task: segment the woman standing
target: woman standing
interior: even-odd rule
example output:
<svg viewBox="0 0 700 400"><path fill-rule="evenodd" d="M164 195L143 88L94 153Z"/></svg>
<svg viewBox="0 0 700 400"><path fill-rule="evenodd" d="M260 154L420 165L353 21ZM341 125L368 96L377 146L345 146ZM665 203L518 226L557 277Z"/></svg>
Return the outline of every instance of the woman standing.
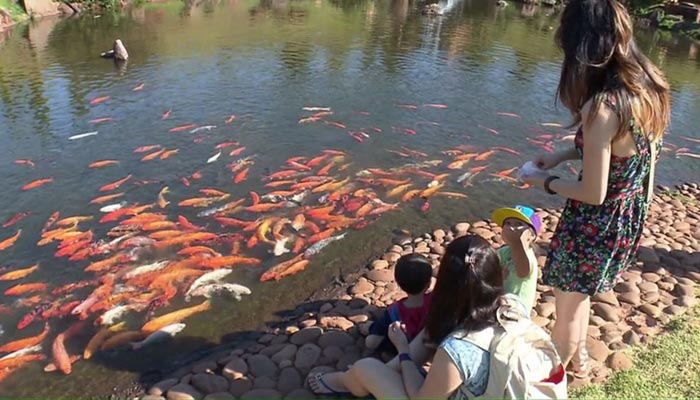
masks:
<svg viewBox="0 0 700 400"><path fill-rule="evenodd" d="M543 283L555 287L556 319L552 336L565 366L573 360L574 373L581 378L587 374L586 340L590 307L590 296L612 289L621 273L630 265L637 251L653 185L654 164L670 114L669 86L662 72L643 55L633 39L632 22L623 5L616 0L572 0L565 9L555 38L564 55L558 94L559 99L573 114L575 124L581 124L575 138L575 147L558 153L541 156L535 162L541 168L549 170L565 160L582 159L584 165L577 181L544 174L524 178L529 183L566 198L567 202L551 242L551 247L543 273Z"/></svg>

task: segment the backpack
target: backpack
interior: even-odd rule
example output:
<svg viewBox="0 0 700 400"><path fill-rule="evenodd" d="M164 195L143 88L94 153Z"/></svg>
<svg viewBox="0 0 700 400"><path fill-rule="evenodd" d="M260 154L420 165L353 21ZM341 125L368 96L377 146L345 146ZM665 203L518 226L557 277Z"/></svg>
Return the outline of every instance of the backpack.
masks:
<svg viewBox="0 0 700 400"><path fill-rule="evenodd" d="M498 326L469 333L462 338L489 352L490 356L489 375L486 390L481 396L472 396L467 392L469 398L489 399L567 399L567 383L563 366L549 334L530 319L526 309L514 295L504 295L501 300L501 305L497 311Z"/></svg>

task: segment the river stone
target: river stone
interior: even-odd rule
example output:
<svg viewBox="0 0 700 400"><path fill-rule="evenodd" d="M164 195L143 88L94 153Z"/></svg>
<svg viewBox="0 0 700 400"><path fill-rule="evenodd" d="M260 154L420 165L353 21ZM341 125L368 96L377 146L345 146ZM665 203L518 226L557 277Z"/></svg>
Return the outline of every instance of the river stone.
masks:
<svg viewBox="0 0 700 400"><path fill-rule="evenodd" d="M335 346L328 346L323 349L322 355L326 357L330 359L330 360L337 361L345 354L343 350L339 347Z"/></svg>
<svg viewBox="0 0 700 400"><path fill-rule="evenodd" d="M633 363L630 359L624 352L616 351L609 356L607 360L607 364L609 368L616 372L623 371L627 370L633 367Z"/></svg>
<svg viewBox="0 0 700 400"><path fill-rule="evenodd" d="M613 291L608 291L606 292L599 293L595 295L594 295L592 299L591 300L600 302L608 304L617 307L619 306L619 303L617 297Z"/></svg>
<svg viewBox="0 0 700 400"><path fill-rule="evenodd" d="M589 321L591 325L596 326L601 326L606 324L608 322L599 316L595 315L591 315L589 318Z"/></svg>
<svg viewBox="0 0 700 400"><path fill-rule="evenodd" d="M200 373L193 376L191 382L192 386L204 394L208 394L220 392L228 390L229 386L229 382L225 378L221 376L203 373Z"/></svg>
<svg viewBox="0 0 700 400"><path fill-rule="evenodd" d="M546 318L550 317L555 311L555 307L554 303L539 303L535 308L535 310L540 317Z"/></svg>
<svg viewBox="0 0 700 400"><path fill-rule="evenodd" d="M184 376L180 379L179 383L184 384L189 384L193 375L191 373Z"/></svg>
<svg viewBox="0 0 700 400"><path fill-rule="evenodd" d="M358 324L363 323L369 320L369 316L368 315L363 313L358 313L360 314L353 315L348 317L348 321L349 320L355 324Z"/></svg>
<svg viewBox="0 0 700 400"><path fill-rule="evenodd" d="M286 395L285 399L293 400L306 399L315 399L316 395L307 390L303 388L299 388L301 389L296 389L292 391Z"/></svg>
<svg viewBox="0 0 700 400"><path fill-rule="evenodd" d="M338 361L336 365L336 369L342 371L348 369L350 365L354 364L356 361L360 359L360 355L356 353L351 352L343 355Z"/></svg>
<svg viewBox="0 0 700 400"><path fill-rule="evenodd" d="M301 389L303 384L301 375L297 369L289 367L291 368L286 368L281 371L277 384L277 390L284 395L286 395L296 389Z"/></svg>
<svg viewBox="0 0 700 400"><path fill-rule="evenodd" d="M625 292L627 293L622 293L618 295L619 302L620 301L629 304L636 307L637 306L641 304L641 300L640 295L638 292Z"/></svg>
<svg viewBox="0 0 700 400"><path fill-rule="evenodd" d="M240 399L281 399L282 395L276 390L272 389L254 389L247 392L242 395Z"/></svg>
<svg viewBox="0 0 700 400"><path fill-rule="evenodd" d="M610 352L609 348L607 346L603 341L597 340L588 340L587 347L590 357L599 362L604 362L607 358Z"/></svg>
<svg viewBox="0 0 700 400"><path fill-rule="evenodd" d="M192 370L193 374L204 373L211 373L217 370L218 366L218 364L214 361L205 361L195 365Z"/></svg>
<svg viewBox="0 0 700 400"><path fill-rule="evenodd" d="M251 356L248 360L248 364L250 372L254 377L270 376L274 376L277 372L278 368L276 364L266 356L257 354Z"/></svg>
<svg viewBox="0 0 700 400"><path fill-rule="evenodd" d="M660 290L660 291L664 291L671 292L675 288L675 284L671 282L664 281L660 281L656 283Z"/></svg>
<svg viewBox="0 0 700 400"><path fill-rule="evenodd" d="M454 236L464 236L468 231L470 227L470 223L458 223L454 226L453 230L454 229L456 235Z"/></svg>
<svg viewBox="0 0 700 400"><path fill-rule="evenodd" d="M394 271L387 269L377 269L368 272L364 275L370 280L375 281L381 281L385 282L394 280Z"/></svg>
<svg viewBox="0 0 700 400"><path fill-rule="evenodd" d="M643 281L643 280L640 274L635 270L627 270L629 271L625 271L622 275L622 279L626 282L628 282L636 285L637 284Z"/></svg>
<svg viewBox="0 0 700 400"><path fill-rule="evenodd" d="M381 258L389 263L395 263L401 256L400 252L395 252L391 251L386 253Z"/></svg>
<svg viewBox="0 0 700 400"><path fill-rule="evenodd" d="M277 364L284 360L293 360L295 356L297 350L297 346L293 344L289 344L285 346L271 357L271 360Z"/></svg>
<svg viewBox="0 0 700 400"><path fill-rule="evenodd" d="M335 346L341 348L354 344L354 339L348 334L346 332L334 330L329 330L322 335L318 340L318 344L321 348L325 348L331 346Z"/></svg>
<svg viewBox="0 0 700 400"><path fill-rule="evenodd" d="M312 343L306 343L299 348L296 354L295 363L294 362L295 367L301 370L305 371L311 369L316 362L319 358L321 354L321 348L316 345Z"/></svg>
<svg viewBox="0 0 700 400"><path fill-rule="evenodd" d="M622 336L620 331L612 331L604 334L601 338L605 343L609 345L616 342L622 341Z"/></svg>
<svg viewBox="0 0 700 400"><path fill-rule="evenodd" d="M643 302L648 303L654 304L658 302L660 298L660 293L658 292L648 292L642 294L641 299Z"/></svg>
<svg viewBox="0 0 700 400"><path fill-rule="evenodd" d="M620 282L622 283L618 283L614 288L614 291L618 293L637 293L640 291L636 284L629 282Z"/></svg>
<svg viewBox="0 0 700 400"><path fill-rule="evenodd" d="M654 318L658 317L661 313L662 312L660 308L655 306L655 305L646 303L648 304L642 304L642 305L638 307L638 310Z"/></svg>
<svg viewBox="0 0 700 400"><path fill-rule="evenodd" d="M355 285L351 288L350 293L353 295L363 295L371 293L374 289L374 285L373 285L364 278L360 278Z"/></svg>
<svg viewBox="0 0 700 400"><path fill-rule="evenodd" d="M239 397L253 388L253 381L245 377L243 378L232 381L229 388L229 392L236 397Z"/></svg>
<svg viewBox="0 0 700 400"><path fill-rule="evenodd" d="M324 328L331 328L344 330L348 330L355 325L345 317L335 316L326 316L328 317L323 317L319 319L319 325Z"/></svg>
<svg viewBox="0 0 700 400"><path fill-rule="evenodd" d="M203 395L193 387L187 384L177 384L169 389L167 393L167 400L199 400L203 398Z"/></svg>
<svg viewBox="0 0 700 400"><path fill-rule="evenodd" d="M638 284L638 287L642 293L657 292L659 290L657 285L653 283L649 282L642 282Z"/></svg>
<svg viewBox="0 0 700 400"><path fill-rule="evenodd" d="M314 341L319 337L320 337L324 330L319 327L314 326L310 327L304 328L290 337L290 343L297 345L302 345Z"/></svg>
<svg viewBox="0 0 700 400"><path fill-rule="evenodd" d="M259 354L264 355L268 357L272 356L283 349L285 346L285 344L278 344L276 345L269 345L264 349L259 352Z"/></svg>
<svg viewBox="0 0 700 400"><path fill-rule="evenodd" d="M641 343L641 340L638 334L633 330L629 330L623 334L623 342L631 346L637 345Z"/></svg>
<svg viewBox="0 0 700 400"><path fill-rule="evenodd" d="M245 376L248 372L248 366L244 360L238 357L234 356L224 368L222 374L224 376L233 380L239 379Z"/></svg>
<svg viewBox="0 0 700 400"><path fill-rule="evenodd" d="M218 392L216 393L210 394L204 397L204 400L232 400L235 398L234 397L231 393L227 392Z"/></svg>
<svg viewBox="0 0 700 400"><path fill-rule="evenodd" d="M373 270L378 270L385 269L389 267L389 265L388 261L384 260L375 260L371 263L370 268Z"/></svg>
<svg viewBox="0 0 700 400"><path fill-rule="evenodd" d="M694 286L678 283L680 284L675 285L675 290L674 288L673 294L680 297L681 296L694 296L695 292Z"/></svg>
<svg viewBox="0 0 700 400"><path fill-rule="evenodd" d="M638 250L637 257L638 260L644 263L657 263L661 261L658 256L654 250L650 248L640 246Z"/></svg>
<svg viewBox="0 0 700 400"><path fill-rule="evenodd" d="M264 376L264 377L255 378L253 382L253 389L276 389L277 385L277 383L276 379L274 379L268 376Z"/></svg>
<svg viewBox="0 0 700 400"><path fill-rule="evenodd" d="M694 307L697 303L697 301L694 297L690 296L682 296L677 299L676 304L679 305L683 307L690 308Z"/></svg>
<svg viewBox="0 0 700 400"><path fill-rule="evenodd" d="M258 343L265 344L269 344L275 337L276 336L270 333L266 333L258 339Z"/></svg>
<svg viewBox="0 0 700 400"><path fill-rule="evenodd" d="M171 379L166 379L156 383L148 390L148 394L155 396L160 396L166 393L170 388L174 386L178 383L178 379L174 378L169 378Z"/></svg>
<svg viewBox="0 0 700 400"><path fill-rule="evenodd" d="M143 400L166 400L165 397L158 395L146 395L139 398L138 397L134 399Z"/></svg>
<svg viewBox="0 0 700 400"><path fill-rule="evenodd" d="M595 303L592 307L593 311L602 318L607 321L612 322L619 322L620 317L616 309L610 305L605 303Z"/></svg>

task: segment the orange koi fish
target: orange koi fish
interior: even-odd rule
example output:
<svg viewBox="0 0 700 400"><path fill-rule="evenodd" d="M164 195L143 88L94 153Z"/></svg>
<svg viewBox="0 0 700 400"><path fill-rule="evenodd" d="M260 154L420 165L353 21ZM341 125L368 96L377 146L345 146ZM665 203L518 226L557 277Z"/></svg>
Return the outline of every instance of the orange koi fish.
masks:
<svg viewBox="0 0 700 400"><path fill-rule="evenodd" d="M109 336L124 329L125 323L121 321L120 323L111 327L107 328L103 328L98 331L90 340L86 346L83 355L84 360L90 359L97 349L107 340Z"/></svg>
<svg viewBox="0 0 700 400"><path fill-rule="evenodd" d="M94 119L87 121L92 124L96 124L104 122L112 121L114 119L111 117L102 117Z"/></svg>
<svg viewBox="0 0 700 400"><path fill-rule="evenodd" d="M92 163L87 166L90 168L97 168L106 167L104 166L119 164L119 161L115 160L100 160Z"/></svg>
<svg viewBox="0 0 700 400"><path fill-rule="evenodd" d="M102 97L97 97L90 100L89 104L91 105L95 105L106 101L110 99L112 97L108 96L100 96Z"/></svg>
<svg viewBox="0 0 700 400"><path fill-rule="evenodd" d="M339 150L329 149L327 149L322 151L323 154L331 155L336 156L345 156L348 154L344 152Z"/></svg>
<svg viewBox="0 0 700 400"><path fill-rule="evenodd" d="M102 196L95 198L90 201L90 204L101 204L109 201L122 196L124 195L124 191L119 193Z"/></svg>
<svg viewBox="0 0 700 400"><path fill-rule="evenodd" d="M247 265L256 265L260 264L260 260L256 258L248 257L237 256L229 256L212 258L204 259L198 264L202 267L216 269L224 267L230 267L235 266L240 264Z"/></svg>
<svg viewBox="0 0 700 400"><path fill-rule="evenodd" d="M201 242L213 240L217 239L218 235L212 233L202 232L196 232L194 233L186 234L173 238L158 242L154 245L161 248L175 245L186 244L196 242Z"/></svg>
<svg viewBox="0 0 700 400"><path fill-rule="evenodd" d="M328 174L330 170L335 164L335 163L336 162L332 161L327 164L327 165L320 169L317 173L317 175L321 176L328 175Z"/></svg>
<svg viewBox="0 0 700 400"><path fill-rule="evenodd" d="M170 157L174 155L179 153L179 149L174 149L170 150L167 150L161 153L159 158L162 160L165 160Z"/></svg>
<svg viewBox="0 0 700 400"><path fill-rule="evenodd" d="M58 219L60 215L61 214L57 211L50 216L45 225L43 229L42 228L42 233L43 233L54 224L57 219Z"/></svg>
<svg viewBox="0 0 700 400"><path fill-rule="evenodd" d="M197 127L197 125L192 123L190 124L182 125L174 127L169 130L169 132L179 132L192 129L193 128Z"/></svg>
<svg viewBox="0 0 700 400"><path fill-rule="evenodd" d="M279 181L276 181L270 182L264 185L265 187L272 188L289 185L295 184L298 182L295 180L283 180Z"/></svg>
<svg viewBox="0 0 700 400"><path fill-rule="evenodd" d="M164 113L163 113L161 118L162 120L166 120L171 114L171 109L168 110Z"/></svg>
<svg viewBox="0 0 700 400"><path fill-rule="evenodd" d="M491 133L495 135L499 135L499 131L498 131L494 129L490 128L480 125L478 125L478 127Z"/></svg>
<svg viewBox="0 0 700 400"><path fill-rule="evenodd" d="M338 122L328 121L324 121L325 124L337 127L337 128L344 129L346 128L346 125L343 124Z"/></svg>
<svg viewBox="0 0 700 400"><path fill-rule="evenodd" d="M266 212L280 208L284 207L285 203L261 203L256 205L243 208L247 211L252 212Z"/></svg>
<svg viewBox="0 0 700 400"><path fill-rule="evenodd" d="M245 145L241 147L233 150L229 153L229 156L234 157L239 155L245 151L246 149Z"/></svg>
<svg viewBox="0 0 700 400"><path fill-rule="evenodd" d="M487 159L492 156L495 152L494 150L490 150L486 152L480 154L473 159L476 161L483 161Z"/></svg>
<svg viewBox="0 0 700 400"><path fill-rule="evenodd" d="M237 184L246 180L248 172L249 172L250 168L251 167L248 167L246 168L240 172L235 176L233 181Z"/></svg>
<svg viewBox="0 0 700 400"><path fill-rule="evenodd" d="M179 217L178 215L178 223L180 227L189 231L199 231L203 229L202 227L193 224L189 221L185 217L180 215Z"/></svg>
<svg viewBox="0 0 700 400"><path fill-rule="evenodd" d="M0 352L6 352L8 353L17 351L25 348L34 346L44 341L48 334L50 329L48 323L46 323L42 332L35 336L17 340L7 343L0 348Z"/></svg>
<svg viewBox="0 0 700 400"><path fill-rule="evenodd" d="M165 149L162 149L158 150L141 158L141 161L145 162L146 161L150 161L155 159L165 152Z"/></svg>
<svg viewBox="0 0 700 400"><path fill-rule="evenodd" d="M100 349L102 351L106 351L125 345L130 342L142 340L146 335L146 333L139 331L124 331L116 334L112 336L101 344Z"/></svg>
<svg viewBox="0 0 700 400"><path fill-rule="evenodd" d="M198 305L172 312L153 319L145 324L140 330L145 334L150 334L166 326L174 323L178 323L194 314L208 310L210 307L210 303L208 300Z"/></svg>
<svg viewBox="0 0 700 400"><path fill-rule="evenodd" d="M267 176L267 179L270 180L282 179L291 177L295 176L299 174L299 172L295 170L282 170L271 174Z"/></svg>
<svg viewBox="0 0 700 400"><path fill-rule="evenodd" d="M279 273L276 279L280 279L284 277L292 275L304 270L309 263L311 261L307 260L301 260L294 263L292 264L288 267Z"/></svg>
<svg viewBox="0 0 700 400"><path fill-rule="evenodd" d="M36 265L26 268L8 272L0 276L0 281L10 281L19 279L23 278L27 276L38 269L39 265L35 264Z"/></svg>
<svg viewBox="0 0 700 400"><path fill-rule="evenodd" d="M166 200L165 201L164 195L169 193L169 189L168 186L164 186L158 194L157 198L157 202L158 206L162 209L166 207L166 206L171 203Z"/></svg>
<svg viewBox="0 0 700 400"><path fill-rule="evenodd" d="M280 263L270 268L262 274L260 278L259 277L260 282L265 282L274 279L279 280L279 274L283 271L287 269L292 265L302 260L302 255L299 255L291 259Z"/></svg>
<svg viewBox="0 0 700 400"><path fill-rule="evenodd" d="M183 177L181 178L181 182L182 182L184 186L189 187L191 184L189 180L185 177Z"/></svg>
<svg viewBox="0 0 700 400"><path fill-rule="evenodd" d="M25 185L20 189L23 191L25 191L39 187L49 183L53 182L54 178L42 178L44 179L39 179L31 182Z"/></svg>
<svg viewBox="0 0 700 400"><path fill-rule="evenodd" d="M31 212L27 211L29 212L22 212L15 215L7 220L1 227L6 228L13 225L18 222L30 215L31 215Z"/></svg>
<svg viewBox="0 0 700 400"><path fill-rule="evenodd" d="M17 240L20 236L22 232L22 229L19 229L16 234L0 242L0 251L4 250L12 246Z"/></svg>
<svg viewBox="0 0 700 400"><path fill-rule="evenodd" d="M6 295L20 295L28 293L40 291L40 292L44 292L47 288L47 284L43 283L27 283L25 284L19 284L9 288L3 293Z"/></svg>
<svg viewBox="0 0 700 400"><path fill-rule="evenodd" d="M143 89L145 85L145 83L142 83L136 86L137 87L132 88L132 91L139 91Z"/></svg>
<svg viewBox="0 0 700 400"><path fill-rule="evenodd" d="M442 197L443 196L454 198L467 198L467 195L466 195L462 193L456 192L441 191L434 194Z"/></svg>
<svg viewBox="0 0 700 400"><path fill-rule="evenodd" d="M329 229L322 231L311 236L307 239L307 244L311 245L321 240L326 239L332 236L332 235L335 231L335 229Z"/></svg>
<svg viewBox="0 0 700 400"><path fill-rule="evenodd" d="M28 159L18 159L13 162L17 165L24 165L34 167L35 165L33 161Z"/></svg>
<svg viewBox="0 0 700 400"><path fill-rule="evenodd" d="M232 114L233 115L231 115L225 120L225 124L229 124L233 122L236 118L236 116Z"/></svg>
<svg viewBox="0 0 700 400"><path fill-rule="evenodd" d="M101 192L113 190L118 188L123 184L130 180L133 176L131 174L127 175L127 176L112 183L103 186L98 190Z"/></svg>
<svg viewBox="0 0 700 400"><path fill-rule="evenodd" d="M321 162L328 158L328 154L324 154L313 158L307 162L306 166L309 167L315 167L319 165L320 165Z"/></svg>
<svg viewBox="0 0 700 400"><path fill-rule="evenodd" d="M223 149L228 147L237 146L240 144L240 143L236 141L231 141L233 142L223 142L217 145L216 145L214 149L217 150Z"/></svg>
<svg viewBox="0 0 700 400"><path fill-rule="evenodd" d="M509 153L515 155L520 155L520 152L517 151L513 149L507 147L503 147L497 146L498 147L493 147L492 150L497 151L501 151Z"/></svg>
<svg viewBox="0 0 700 400"><path fill-rule="evenodd" d="M16 357L0 360L0 371L8 370L12 368L16 368L29 362L36 361L41 361L46 359L46 356L42 354L27 354Z"/></svg>
<svg viewBox="0 0 700 400"><path fill-rule="evenodd" d="M162 146L160 145L147 145L145 146L141 146L136 148L133 152L136 153L141 153L148 152L153 150L162 148Z"/></svg>
<svg viewBox="0 0 700 400"><path fill-rule="evenodd" d="M433 108L440 109L444 109L448 108L448 106L444 104L423 104L423 107Z"/></svg>
<svg viewBox="0 0 700 400"><path fill-rule="evenodd" d="M192 256L200 254L207 254L214 257L220 257L221 255L217 252L210 248L205 246L194 246L190 247L186 247L176 253L181 256Z"/></svg>

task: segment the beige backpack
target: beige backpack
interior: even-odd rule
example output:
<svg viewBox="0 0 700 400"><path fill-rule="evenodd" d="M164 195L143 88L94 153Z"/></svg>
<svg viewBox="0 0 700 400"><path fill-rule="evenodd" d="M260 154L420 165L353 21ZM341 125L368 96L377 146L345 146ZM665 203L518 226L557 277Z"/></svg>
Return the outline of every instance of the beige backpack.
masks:
<svg viewBox="0 0 700 400"><path fill-rule="evenodd" d="M568 399L566 376L559 356L552 342L549 334L530 319L526 309L514 296L508 295L502 297L502 303L497 312L498 326L471 333L462 338L490 352L489 376L486 391L480 396L475 397L467 393L470 398L487 399Z"/></svg>

